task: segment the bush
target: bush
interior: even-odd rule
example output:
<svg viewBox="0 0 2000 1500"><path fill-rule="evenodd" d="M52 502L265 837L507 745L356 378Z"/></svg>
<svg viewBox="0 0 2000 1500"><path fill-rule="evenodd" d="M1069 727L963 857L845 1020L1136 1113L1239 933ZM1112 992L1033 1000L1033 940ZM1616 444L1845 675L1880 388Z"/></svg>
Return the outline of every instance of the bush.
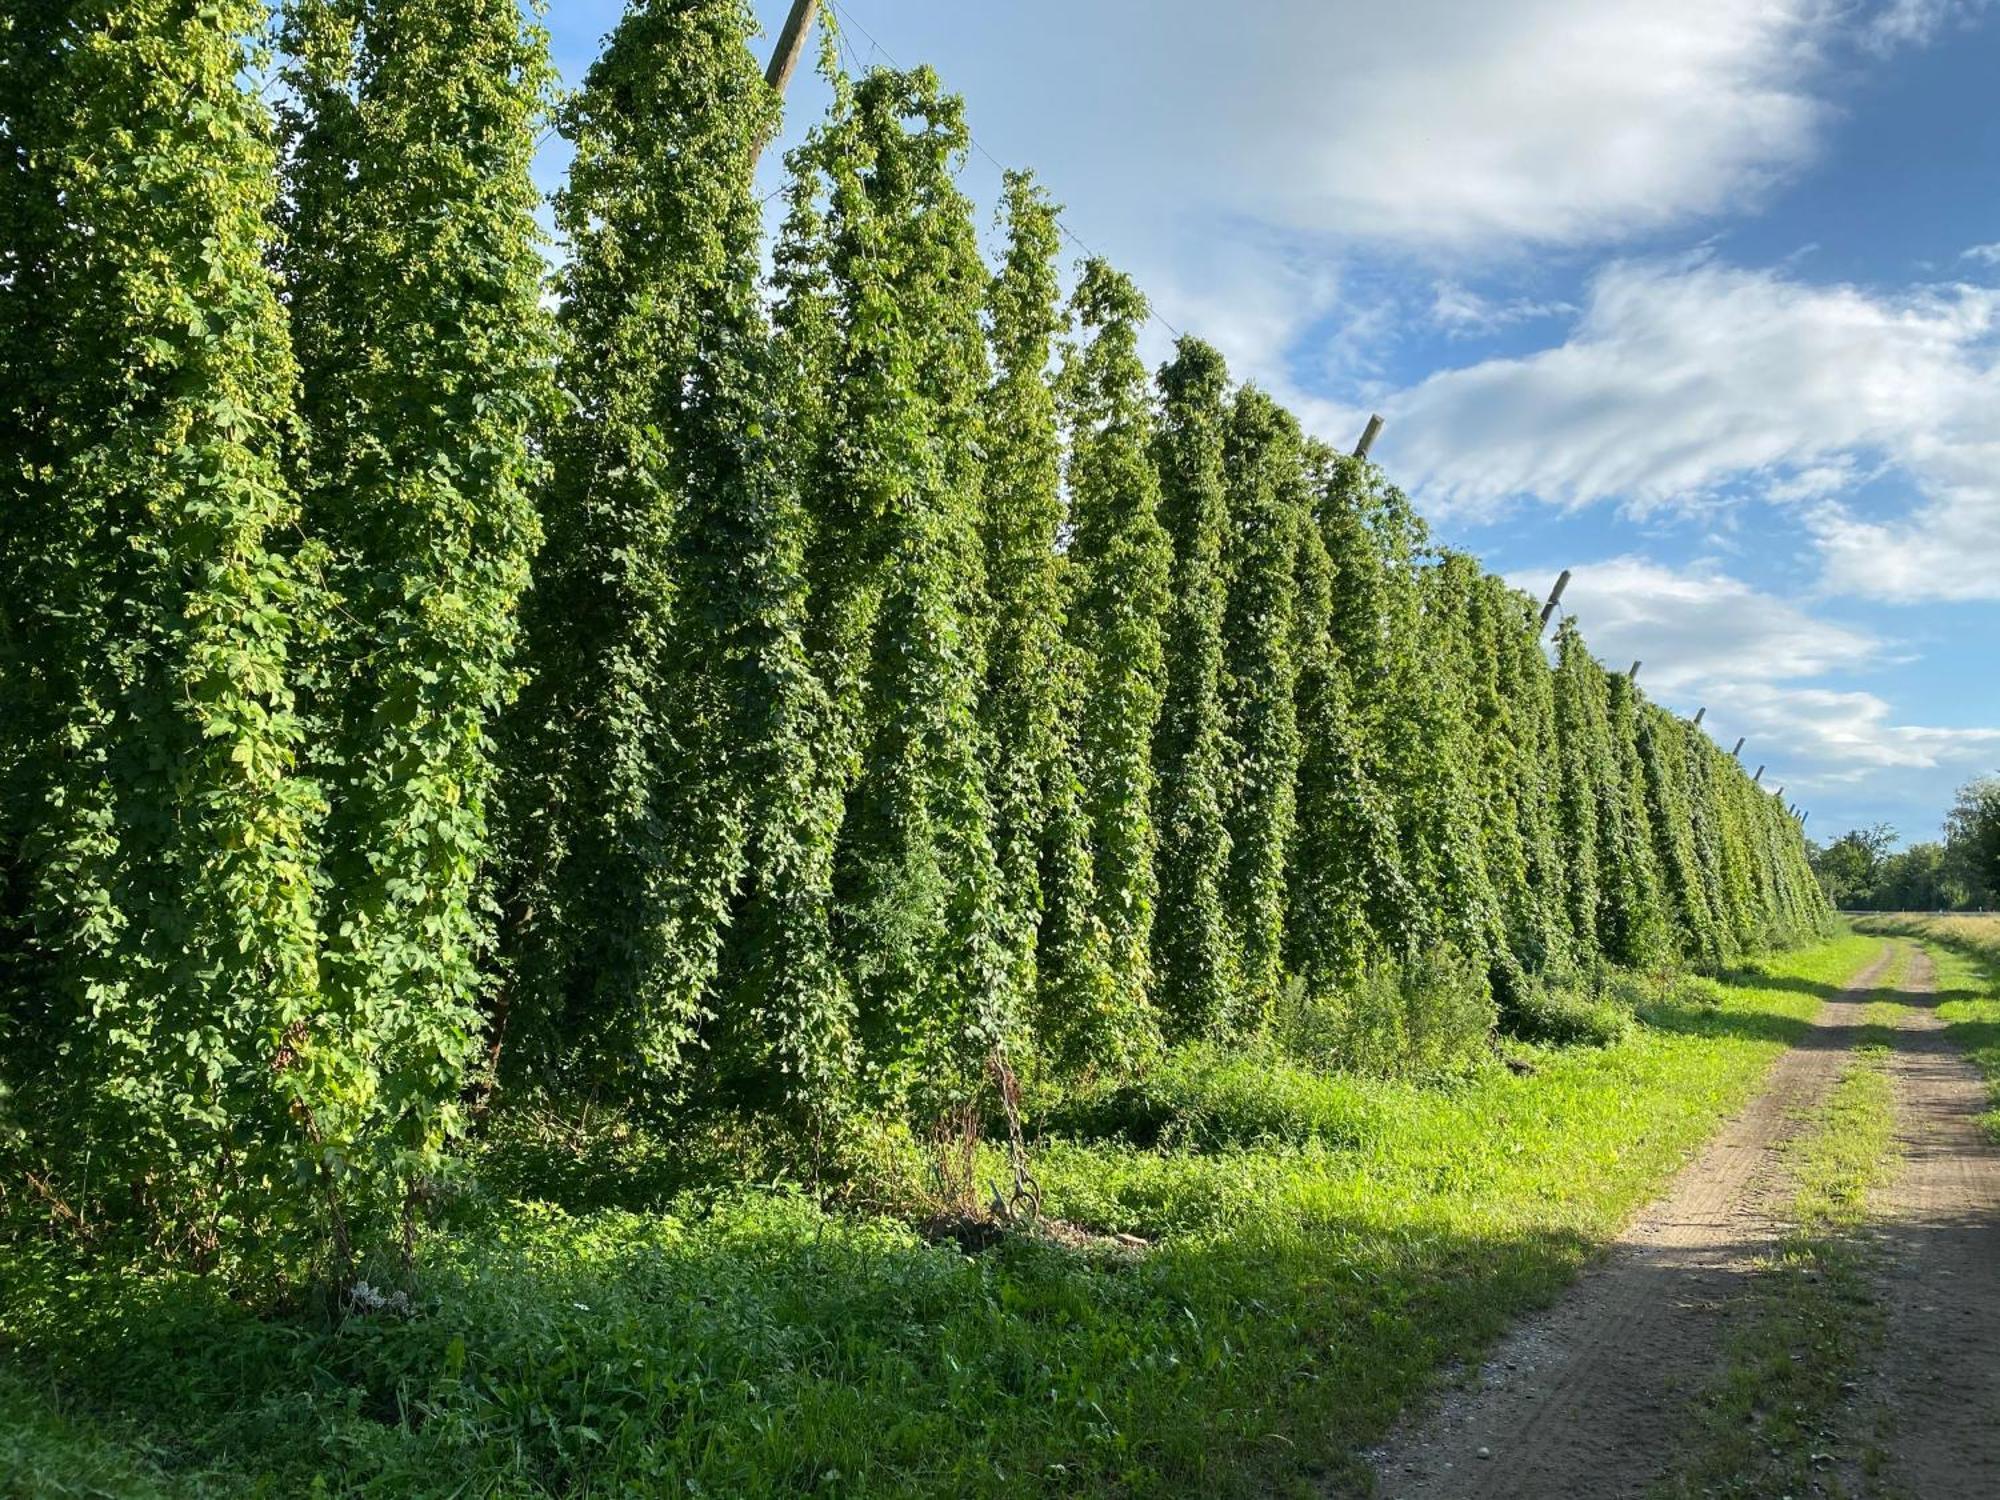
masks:
<svg viewBox="0 0 2000 1500"><path fill-rule="evenodd" d="M1688 975L1676 979L1671 986L1671 998L1681 1004L1708 1010L1719 1010L1725 1001L1726 993L1718 979L1702 975Z"/></svg>
<svg viewBox="0 0 2000 1500"><path fill-rule="evenodd" d="M1367 1085L1350 1077L1324 1075L1297 1063L1269 1044L1227 1050L1210 1043L1194 1043L1177 1050L1141 1079L1058 1105L1037 1123L1047 1133L1086 1139L1122 1139L1140 1147L1212 1150L1261 1142L1350 1146L1367 1139L1379 1125L1379 1103Z"/></svg>
<svg viewBox="0 0 2000 1500"><path fill-rule="evenodd" d="M1609 1046L1625 1038L1634 1024L1632 1008L1614 996L1613 989L1594 993L1574 989L1525 989L1503 1017L1503 1030L1520 1040L1554 1046Z"/></svg>
<svg viewBox="0 0 2000 1500"><path fill-rule="evenodd" d="M1463 1071L1484 1054L1497 1013L1483 973L1454 948L1443 947L1402 963L1386 959L1373 964L1351 990L1315 994L1295 979L1281 1000L1274 1019L1273 1036L1284 1053L1313 1067L1384 1077L1435 1078Z"/></svg>

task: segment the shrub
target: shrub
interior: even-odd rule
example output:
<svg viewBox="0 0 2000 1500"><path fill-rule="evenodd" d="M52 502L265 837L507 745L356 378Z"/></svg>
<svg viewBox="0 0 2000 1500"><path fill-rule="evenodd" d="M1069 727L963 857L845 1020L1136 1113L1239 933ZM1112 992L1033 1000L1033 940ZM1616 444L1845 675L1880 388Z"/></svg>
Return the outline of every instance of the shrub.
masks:
<svg viewBox="0 0 2000 1500"><path fill-rule="evenodd" d="M1202 1042L1182 1046L1140 1079L1056 1106L1039 1123L1044 1130L1061 1135L1095 1139L1116 1138L1144 1147L1214 1150L1260 1142L1354 1146L1376 1130L1380 1107L1369 1086L1351 1077L1324 1074L1299 1064L1270 1043L1241 1048Z"/></svg>
<svg viewBox="0 0 2000 1500"><path fill-rule="evenodd" d="M1520 1040L1556 1046L1609 1046L1624 1038L1634 1026L1633 1010L1608 992L1529 987L1517 997L1503 1018L1503 1030Z"/></svg>

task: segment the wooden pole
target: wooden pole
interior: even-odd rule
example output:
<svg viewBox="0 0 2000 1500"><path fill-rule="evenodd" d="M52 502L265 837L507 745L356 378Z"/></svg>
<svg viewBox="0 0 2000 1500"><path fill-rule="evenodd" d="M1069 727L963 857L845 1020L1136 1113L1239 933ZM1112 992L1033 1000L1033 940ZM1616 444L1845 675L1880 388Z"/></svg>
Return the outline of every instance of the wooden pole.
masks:
<svg viewBox="0 0 2000 1500"><path fill-rule="evenodd" d="M1366 459L1372 446L1384 424L1383 418L1378 414L1371 415L1352 455L1358 459Z"/></svg>
<svg viewBox="0 0 2000 1500"><path fill-rule="evenodd" d="M1732 758L1739 757L1741 750L1747 741L1747 736L1743 736L1739 738L1731 752Z"/></svg>
<svg viewBox="0 0 2000 1500"><path fill-rule="evenodd" d="M1698 727L1702 724L1707 709L1703 706L1698 709L1692 723Z"/></svg>
<svg viewBox="0 0 2000 1500"><path fill-rule="evenodd" d="M1759 783L1766 767L1761 764L1753 776L1753 786Z"/></svg>
<svg viewBox="0 0 2000 1500"><path fill-rule="evenodd" d="M767 83L781 95L787 90L790 79L804 50L804 41L818 7L819 0L794 0L780 32L766 72Z"/></svg>
<svg viewBox="0 0 2000 1500"><path fill-rule="evenodd" d="M1642 665L1641 661L1635 659L1628 673L1628 681L1635 682Z"/></svg>
<svg viewBox="0 0 2000 1500"><path fill-rule="evenodd" d="M794 0L780 32L766 71L767 84L782 97L803 53L805 40L817 11L820 0ZM752 167L767 142L760 142L753 154Z"/></svg>
<svg viewBox="0 0 2000 1500"><path fill-rule="evenodd" d="M1565 568L1560 574L1545 604L1540 617L1540 631L1544 634L1551 618L1559 605L1564 592L1571 577L1571 571Z"/></svg>

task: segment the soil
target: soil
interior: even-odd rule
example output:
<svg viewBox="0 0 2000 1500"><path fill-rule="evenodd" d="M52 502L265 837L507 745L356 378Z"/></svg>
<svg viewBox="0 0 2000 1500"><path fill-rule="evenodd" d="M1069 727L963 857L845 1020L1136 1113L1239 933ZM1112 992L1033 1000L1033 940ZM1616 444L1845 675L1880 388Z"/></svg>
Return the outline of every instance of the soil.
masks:
<svg viewBox="0 0 2000 1500"><path fill-rule="evenodd" d="M1870 1203L1880 1221L1887 1337L1873 1387L1889 1428L1887 1479L1894 1490L1921 1497L2000 1496L2000 1153L1978 1124L1988 1102L1983 1079L1948 1042L1935 1012L1934 969L1919 950L1903 985L1905 1009L1891 1061L1902 1161L1891 1183Z"/></svg>
<svg viewBox="0 0 2000 1500"><path fill-rule="evenodd" d="M1808 1038L1778 1059L1754 1102L1725 1126L1554 1308L1517 1325L1476 1373L1404 1423L1371 1455L1379 1495L1410 1500L1450 1497L1612 1497L1641 1495L1669 1472L1691 1398L1719 1368L1728 1322L1759 1262L1782 1234L1790 1190L1782 1149L1836 1082L1894 950L1889 945L1822 1010ZM1870 1208L1879 1214L1887 1336L1866 1402L1871 1431L1889 1431L1889 1479L1896 1490L1933 1499L2000 1496L2000 1154L1976 1123L1987 1098L1980 1078L1949 1045L1928 1001L1915 999L1890 1056L1903 1161ZM1913 952L1905 998L1930 995L1930 965Z"/></svg>

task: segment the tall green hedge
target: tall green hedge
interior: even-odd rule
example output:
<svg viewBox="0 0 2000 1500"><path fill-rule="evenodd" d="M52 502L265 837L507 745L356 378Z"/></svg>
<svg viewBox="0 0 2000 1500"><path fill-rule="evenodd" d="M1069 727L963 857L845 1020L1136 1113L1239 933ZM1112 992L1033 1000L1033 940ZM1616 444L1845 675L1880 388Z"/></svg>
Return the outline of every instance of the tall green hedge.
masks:
<svg viewBox="0 0 2000 1500"><path fill-rule="evenodd" d="M1277 1036L1325 1066L1435 1067L1477 1052L1544 987L1589 984L1611 966L1714 965L1819 930L1827 915L1796 820L1706 737L1592 658L1574 621L1545 641L1531 601L1431 539L1411 502L1366 461L1336 455L1191 337L1148 379L1145 298L1102 260L1083 262L1065 308L1055 209L1025 174L1004 179L998 264L986 264L958 178L970 146L961 103L925 68L846 78L823 47L834 107L786 161L784 225L765 271L751 164L776 127L746 0L633 0L557 121L575 155L555 208L563 253L544 264L528 170L551 93L543 40L510 0L293 0L283 24L280 134L253 93L255 6L55 0L0 21L0 446L0 1205L8 1224L101 1239L126 1226L179 1262L258 1275L335 1270L409 1241L467 1111L539 1095L612 1102L669 1130L736 1113L775 1123L818 1169L886 1123L964 1144L994 1097L1140 1071L1165 1040Z"/></svg>
<svg viewBox="0 0 2000 1500"><path fill-rule="evenodd" d="M996 848L1015 991L1031 1000L1034 1033L1046 1055L1070 1067L1083 1066L1095 1053L1128 1065L1150 1044L1147 1029L1121 1025L1106 930L1096 909L1095 871L1079 770L1080 740L1071 705L1081 666L1067 635L1068 606L1061 541L1066 515L1061 489L1062 445L1055 394L1047 375L1057 339L1067 328L1057 267L1059 233L1054 207L1026 174L1014 173L1005 183L1006 254L988 287L987 303L994 374L981 418L986 467L982 521L986 548L988 648L985 717L988 726Z"/></svg>
<svg viewBox="0 0 2000 1500"><path fill-rule="evenodd" d="M1153 752L1158 779L1153 815L1161 840L1158 861L1161 906L1174 915L1154 931L1154 965L1159 1009L1174 1034L1214 1034L1229 1020L1241 983L1239 951L1224 901L1233 845L1225 817L1233 752L1224 689L1224 613L1230 594L1223 546L1231 525L1224 462L1229 423L1226 367L1219 353L1197 339L1183 339L1159 376L1161 410L1155 457L1161 480L1161 516L1174 557L1164 633L1166 687Z"/></svg>
<svg viewBox="0 0 2000 1500"><path fill-rule="evenodd" d="M1158 890L1153 740L1162 698L1165 658L1163 633L1172 551L1159 517L1160 482L1151 451L1154 416L1137 342L1147 303L1128 278L1096 259L1085 264L1072 304L1083 338L1068 349L1059 384L1068 449L1070 629L1079 664L1080 758L1095 866L1096 912L1108 936L1108 953L1117 996L1114 1018L1121 1027L1150 1025L1151 943Z"/></svg>
<svg viewBox="0 0 2000 1500"><path fill-rule="evenodd" d="M276 184L270 119L241 83L258 5L103 0L25 7L0 22L0 226L0 486L0 946L0 1092L15 1092L18 1159L5 1187L57 1221L94 1232L124 1223L204 1266L267 1236L327 1234L338 1133L361 1088L345 1038L323 1012L311 875L318 793L299 769L307 738L295 705L297 653L313 633L318 603L284 550L300 519L283 461L296 442L294 360L276 284L266 268Z"/></svg>
<svg viewBox="0 0 2000 1500"><path fill-rule="evenodd" d="M298 468L304 527L322 561L328 625L305 678L314 767L328 798L318 891L322 977L345 1049L367 1072L353 1109L351 1157L383 1185L418 1184L457 1122L459 1094L479 1043L482 994L491 953L489 808L495 792L495 721L516 688L517 613L541 530L535 494L544 466L530 435L548 408L550 341L530 164L550 82L544 42L510 0L299 0L289 19L291 112L283 269L302 374L299 409L310 430Z"/></svg>
<svg viewBox="0 0 2000 1500"><path fill-rule="evenodd" d="M1282 985L1286 860L1295 824L1300 745L1297 720L1296 555L1307 506L1300 432L1294 419L1261 391L1246 387L1234 400L1225 455L1230 481L1228 530L1223 563L1228 598L1223 627L1223 683L1231 746L1226 809L1231 846L1224 895L1238 950L1244 994L1235 1023L1253 1029L1275 1003Z"/></svg>

